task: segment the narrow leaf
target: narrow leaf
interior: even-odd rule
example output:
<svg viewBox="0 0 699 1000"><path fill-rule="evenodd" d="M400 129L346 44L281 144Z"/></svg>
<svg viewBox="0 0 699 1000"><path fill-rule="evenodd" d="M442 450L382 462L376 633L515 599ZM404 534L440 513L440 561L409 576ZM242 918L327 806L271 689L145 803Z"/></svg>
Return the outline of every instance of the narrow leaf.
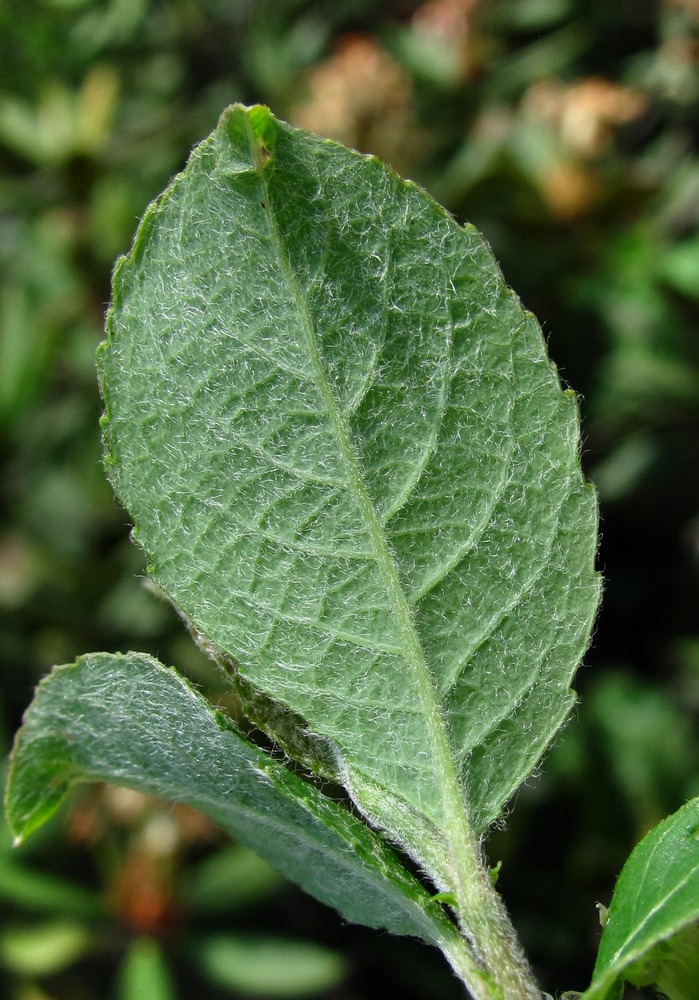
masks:
<svg viewBox="0 0 699 1000"><path fill-rule="evenodd" d="M278 873L253 852L238 845L232 845L226 849L220 849L189 868L181 882L179 897L182 904L188 913L206 917L236 914L249 908L266 904L270 896L278 893L285 883Z"/></svg>
<svg viewBox="0 0 699 1000"><path fill-rule="evenodd" d="M243 738L226 717L217 712L178 675L145 654L116 655L103 653L89 655L72 664L56 668L41 684L15 741L6 801L8 822L19 839L24 838L55 810L71 784L83 781L111 781L197 807L236 839L252 849L318 899L338 909L348 920L415 936L449 949L455 941L455 930L440 908L376 835L338 803L332 801Z"/></svg>
<svg viewBox="0 0 699 1000"><path fill-rule="evenodd" d="M97 890L88 889L75 882L64 880L35 869L15 864L10 858L5 856L0 863L0 899L27 910L43 913L54 913L67 918L88 920L95 922L107 916L107 909Z"/></svg>
<svg viewBox="0 0 699 1000"><path fill-rule="evenodd" d="M443 890L451 889L476 842L541 756L572 706L571 676L586 647L600 589L594 570L597 504L578 467L578 410L572 393L562 391L536 323L510 292L482 239L472 227L462 228L424 192L400 179L377 161L284 125L263 108L234 107L145 217L130 256L116 267L107 341L100 353L107 469L150 561L150 574L212 648L234 662L244 680L325 742L358 806L425 865Z"/></svg>
<svg viewBox="0 0 699 1000"><path fill-rule="evenodd" d="M167 962L158 943L146 937L141 937L134 940L120 969L118 979L118 1000L176 1000L176 991Z"/></svg>
<svg viewBox="0 0 699 1000"><path fill-rule="evenodd" d="M634 980L642 979L643 958L649 958L655 948L699 920L699 798L694 798L648 833L631 854L617 881L601 940L591 985L580 1000L602 1000L611 995L616 997L619 983L630 973ZM656 950L654 959L662 966L662 956ZM652 963L645 966L652 973Z"/></svg>
<svg viewBox="0 0 699 1000"><path fill-rule="evenodd" d="M0 932L0 963L12 972L25 977L48 976L61 972L89 953L95 945L94 937L90 929L83 923L62 918L36 924L24 925L7 924Z"/></svg>
<svg viewBox="0 0 699 1000"><path fill-rule="evenodd" d="M347 977L347 963L342 955L316 943L300 940L226 933L207 936L197 941L191 949L205 978L232 993L269 1000L284 1000L317 996L337 989Z"/></svg>

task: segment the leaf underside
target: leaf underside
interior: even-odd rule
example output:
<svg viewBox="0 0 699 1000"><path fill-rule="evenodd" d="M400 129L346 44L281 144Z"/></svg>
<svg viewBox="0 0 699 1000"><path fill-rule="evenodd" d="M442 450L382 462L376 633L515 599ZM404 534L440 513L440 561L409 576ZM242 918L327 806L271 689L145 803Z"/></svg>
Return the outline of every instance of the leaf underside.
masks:
<svg viewBox="0 0 699 1000"><path fill-rule="evenodd" d="M16 740L8 785L7 816L15 835L23 839L53 812L72 783L109 780L198 808L242 844L250 847L316 898L336 908L348 920L420 938L447 949L457 933L441 908L405 869L379 837L338 802L334 802L240 735L227 717L216 711L175 672L145 654L95 654L82 657L74 664L56 668L40 686Z"/></svg>
<svg viewBox="0 0 699 1000"><path fill-rule="evenodd" d="M106 341L99 356L107 471L134 524L134 536L148 554L150 574L210 647L235 663L245 683L303 721L309 735L323 740L360 809L404 844L420 826L432 847L406 847L439 869L437 842L448 843L455 787L476 834L485 830L536 764L572 707L571 677L586 647L600 591L594 568L597 501L579 471L577 401L561 388L536 322L507 288L487 246L472 227L462 228L425 193L376 161L282 124L265 109L234 106L144 218L130 255L117 266Z"/></svg>
<svg viewBox="0 0 699 1000"><path fill-rule="evenodd" d="M617 881L601 940L591 985L580 1000L599 1000L618 995L623 978L643 983L658 982L662 979L681 978L684 966L692 959L695 970L697 934L691 925L699 922L699 798L695 798L650 831L632 852ZM693 948L693 956L682 956L681 949L688 946ZM677 937L677 949L671 942Z"/></svg>

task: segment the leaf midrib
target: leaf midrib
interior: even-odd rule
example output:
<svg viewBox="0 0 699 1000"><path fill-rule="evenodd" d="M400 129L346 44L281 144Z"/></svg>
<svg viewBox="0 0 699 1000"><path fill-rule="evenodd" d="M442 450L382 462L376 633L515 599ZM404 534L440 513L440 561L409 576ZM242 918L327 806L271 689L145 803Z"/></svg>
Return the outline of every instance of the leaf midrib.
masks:
<svg viewBox="0 0 699 1000"><path fill-rule="evenodd" d="M272 157L257 167L264 211L273 245L301 320L301 326L317 387L332 426L335 438L347 471L349 488L360 510L374 547L374 557L382 574L401 637L404 657L417 685L427 729L439 773L445 822L442 828L455 861L464 855L464 846L474 843L448 742L445 725L420 640L414 624L405 592L379 518L362 478L352 445L349 429L332 391L318 346L315 326L309 312L308 305L293 271L272 209L267 170L274 161ZM247 118L246 123L253 162L260 163L257 151L259 143ZM468 858L467 869L473 867L473 859ZM459 871L458 860L453 868Z"/></svg>

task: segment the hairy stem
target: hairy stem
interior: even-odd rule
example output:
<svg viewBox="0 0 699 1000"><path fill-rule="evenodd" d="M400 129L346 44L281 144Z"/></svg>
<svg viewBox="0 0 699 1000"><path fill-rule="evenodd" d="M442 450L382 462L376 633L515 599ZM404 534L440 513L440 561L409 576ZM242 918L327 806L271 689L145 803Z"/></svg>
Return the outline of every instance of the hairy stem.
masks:
<svg viewBox="0 0 699 1000"><path fill-rule="evenodd" d="M541 1000L541 994L522 950L502 901L482 863L473 864L479 855L471 854L467 870L461 870L457 883L458 887L459 921L471 955L475 961L475 971L469 967L458 968L447 953L447 957L475 1000Z"/></svg>

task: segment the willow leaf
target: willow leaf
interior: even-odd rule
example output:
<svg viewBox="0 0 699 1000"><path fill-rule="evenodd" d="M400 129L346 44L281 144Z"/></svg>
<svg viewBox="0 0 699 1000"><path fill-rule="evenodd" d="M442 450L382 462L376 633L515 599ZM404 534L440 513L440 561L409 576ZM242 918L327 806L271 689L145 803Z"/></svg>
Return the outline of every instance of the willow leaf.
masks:
<svg viewBox="0 0 699 1000"><path fill-rule="evenodd" d="M241 736L227 717L216 711L175 672L143 653L120 655L100 653L82 657L74 664L58 667L42 682L15 741L6 799L8 821L17 838L24 839L56 809L71 784L88 781L115 782L197 808L240 842L256 852L315 897L339 910L348 920L419 937L441 947L450 955L459 951L455 928L422 886L409 875L381 839L341 805L325 796Z"/></svg>
<svg viewBox="0 0 699 1000"><path fill-rule="evenodd" d="M571 676L586 647L600 588L593 570L597 504L579 469L577 401L560 387L537 325L509 289L475 229L461 227L425 193L376 161L278 122L266 109L234 106L144 218L131 253L116 269L106 344L99 353L107 466L116 491L133 518L136 538L148 554L151 575L213 649L235 662L244 681L304 724L328 748L358 807L424 864L441 890L455 890L463 909L481 904L457 885L479 838L534 767L572 707Z"/></svg>
<svg viewBox="0 0 699 1000"><path fill-rule="evenodd" d="M622 982L627 978L633 982L661 984L672 1000L685 996L678 985L674 993L665 986L666 982L678 984L687 972L695 973L697 969L697 925L699 921L699 798L694 798L649 832L631 853L617 881L603 932L591 985L580 1000L603 1000L620 995ZM696 991L697 981L694 977L693 986Z"/></svg>

